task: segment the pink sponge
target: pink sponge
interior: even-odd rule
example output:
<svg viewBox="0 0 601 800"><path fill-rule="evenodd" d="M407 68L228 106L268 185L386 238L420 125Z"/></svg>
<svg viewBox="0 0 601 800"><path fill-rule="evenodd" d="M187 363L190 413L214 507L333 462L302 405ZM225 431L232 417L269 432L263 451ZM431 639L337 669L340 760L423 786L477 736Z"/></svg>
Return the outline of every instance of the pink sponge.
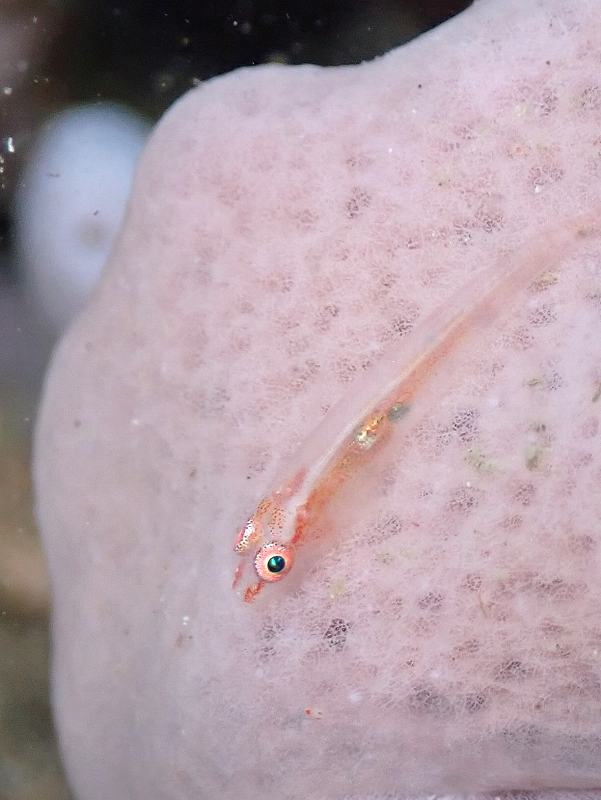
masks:
<svg viewBox="0 0 601 800"><path fill-rule="evenodd" d="M82 800L130 797L309 800L391 800L418 793L595 788L601 786L601 604L600 575L601 247L598 236L577 236L566 254L554 251L554 234L601 207L601 25L594 0L479 1L471 10L413 43L369 64L335 69L268 67L234 72L186 95L159 124L142 158L126 223L97 293L56 353L39 421L35 465L39 514L55 588L55 709L72 785ZM290 576L255 604L244 604L231 589L234 536L280 471L340 397L362 386L371 366L397 345L400 361L426 320L466 286L470 304L482 297L492 265L527 257L548 231L550 247L537 249L541 272L506 311L455 346L388 443L329 498Z"/></svg>

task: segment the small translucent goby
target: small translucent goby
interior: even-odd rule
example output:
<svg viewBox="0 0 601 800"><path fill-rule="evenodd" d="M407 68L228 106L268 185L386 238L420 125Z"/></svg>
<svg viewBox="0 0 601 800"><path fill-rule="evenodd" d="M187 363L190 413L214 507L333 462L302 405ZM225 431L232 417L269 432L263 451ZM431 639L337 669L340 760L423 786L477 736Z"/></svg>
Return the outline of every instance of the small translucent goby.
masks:
<svg viewBox="0 0 601 800"><path fill-rule="evenodd" d="M573 218L536 237L511 256L507 256L476 275L440 308L421 320L402 344L389 347L376 364L356 381L345 396L326 415L297 451L289 463L281 468L271 486L236 536L233 548L240 561L234 573L233 587L245 602L251 603L265 587L285 579L302 558L306 565L311 563L311 547L302 547L312 540L307 534L323 508L344 481L368 464L373 451L389 440L393 428L403 424L419 404L420 391L442 371L449 356L466 338L475 336L506 315L541 274L559 267L584 238L599 235L601 216L600 212Z"/></svg>

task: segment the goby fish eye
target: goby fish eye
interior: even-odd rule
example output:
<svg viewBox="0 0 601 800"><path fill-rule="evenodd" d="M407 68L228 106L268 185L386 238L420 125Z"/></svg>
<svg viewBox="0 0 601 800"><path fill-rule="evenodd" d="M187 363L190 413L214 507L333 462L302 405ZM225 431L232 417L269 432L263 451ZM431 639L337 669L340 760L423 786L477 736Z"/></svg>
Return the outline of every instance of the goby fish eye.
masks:
<svg viewBox="0 0 601 800"><path fill-rule="evenodd" d="M294 562L294 550L289 546L275 542L270 542L262 547L258 551L254 561L256 571L260 579L267 582L275 582L281 580L290 570Z"/></svg>

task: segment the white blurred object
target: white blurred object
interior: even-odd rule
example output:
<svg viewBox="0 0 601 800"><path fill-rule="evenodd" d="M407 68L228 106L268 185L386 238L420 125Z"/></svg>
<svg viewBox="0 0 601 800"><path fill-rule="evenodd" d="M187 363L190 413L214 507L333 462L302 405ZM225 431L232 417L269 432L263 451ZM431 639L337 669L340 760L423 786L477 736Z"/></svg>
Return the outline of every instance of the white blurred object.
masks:
<svg viewBox="0 0 601 800"><path fill-rule="evenodd" d="M122 221L137 159L149 132L149 125L135 113L113 104L97 104L72 108L55 116L45 125L24 169L16 198L16 241L19 267L22 271L26 292L57 332L63 329L82 306L97 281Z"/></svg>

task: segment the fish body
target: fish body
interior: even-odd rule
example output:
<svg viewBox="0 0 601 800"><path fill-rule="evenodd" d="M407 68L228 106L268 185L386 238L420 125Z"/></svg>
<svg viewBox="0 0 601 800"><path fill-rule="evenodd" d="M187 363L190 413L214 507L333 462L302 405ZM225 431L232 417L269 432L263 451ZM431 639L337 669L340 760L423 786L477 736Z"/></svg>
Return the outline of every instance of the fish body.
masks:
<svg viewBox="0 0 601 800"><path fill-rule="evenodd" d="M601 213L578 217L537 237L518 252L479 274L438 309L419 322L401 346L390 347L375 365L355 382L347 394L326 415L283 469L235 538L234 551L244 559L235 570L233 585L245 602L252 602L269 584L281 581L296 567L297 553L301 548L304 561L310 562L309 547L304 553L308 529L319 517L320 512L347 479L368 465L373 453L385 445L391 434L419 405L421 390L445 369L449 357L468 336L472 337L506 315L539 276L560 265L583 238L600 234Z"/></svg>

